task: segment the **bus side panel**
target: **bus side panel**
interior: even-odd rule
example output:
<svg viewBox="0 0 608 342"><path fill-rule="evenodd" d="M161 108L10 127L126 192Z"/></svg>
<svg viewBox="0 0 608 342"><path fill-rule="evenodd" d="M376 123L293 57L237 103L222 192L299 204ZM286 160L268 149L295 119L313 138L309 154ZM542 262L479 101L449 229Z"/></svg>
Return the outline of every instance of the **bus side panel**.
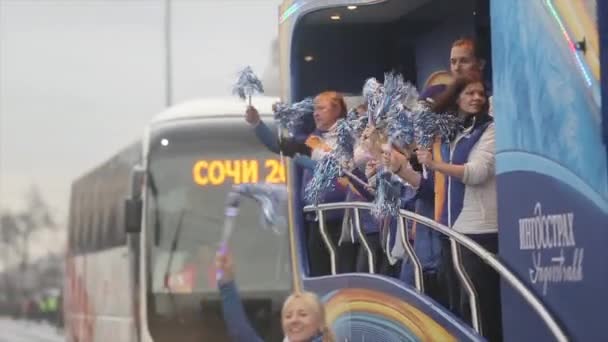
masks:
<svg viewBox="0 0 608 342"><path fill-rule="evenodd" d="M597 32L594 1L495 1L491 1L494 104L497 132L497 159L500 256L551 310L573 340L601 340L605 323L603 311L608 304L608 273L604 263L608 258L608 170L601 128L601 116ZM504 340L514 341L553 340L545 324L524 300L503 282L502 291ZM575 42L586 39L586 52L578 51Z"/></svg>
<svg viewBox="0 0 608 342"><path fill-rule="evenodd" d="M92 338L92 333L94 329L94 322L90 319L94 312L91 306L89 294L85 285L86 279L86 257L83 255L69 255L66 260L66 284L64 285L65 291L64 306L66 341L90 341Z"/></svg>
<svg viewBox="0 0 608 342"><path fill-rule="evenodd" d="M127 247L121 246L87 255L87 287L93 303L95 319L95 326L94 341L111 341L124 342L131 341L135 335L134 330L132 287Z"/></svg>
<svg viewBox="0 0 608 342"><path fill-rule="evenodd" d="M127 252L125 246L104 251L68 257L66 267L65 303L66 335L68 341L113 341L122 342L133 341L136 335L133 317L133 306L131 278L128 272L130 268L127 262Z"/></svg>
<svg viewBox="0 0 608 342"><path fill-rule="evenodd" d="M418 293L415 289L391 278L363 273L353 273L326 277L304 279L303 284L305 289L319 295L325 304L327 320L339 341L365 342L371 341L484 341L470 326L454 316L431 299Z"/></svg>
<svg viewBox="0 0 608 342"><path fill-rule="evenodd" d="M599 1L597 4L597 13L600 35L600 52L601 64L605 71L608 66L608 2L604 1ZM601 81L602 85L602 101L603 123L603 133L606 150L606 155L608 159L608 77L603 77Z"/></svg>

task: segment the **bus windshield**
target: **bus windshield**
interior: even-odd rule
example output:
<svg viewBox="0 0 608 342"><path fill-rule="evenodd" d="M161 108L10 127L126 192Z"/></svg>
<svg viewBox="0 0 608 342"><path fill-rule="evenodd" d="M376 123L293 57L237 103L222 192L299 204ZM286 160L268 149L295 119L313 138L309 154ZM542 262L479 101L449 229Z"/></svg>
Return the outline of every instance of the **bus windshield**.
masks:
<svg viewBox="0 0 608 342"><path fill-rule="evenodd" d="M148 168L148 196L146 212L148 234L152 248L149 272L151 272L149 291L156 293L205 293L217 291L214 269L214 257L222 235L225 199L233 184L252 183L285 183L285 173L278 156L271 154L257 141L250 128L241 123L230 122L207 119L158 130L151 138ZM243 292L252 291L285 291L289 289L290 274L286 228L281 226L282 235L262 227L259 204L245 199L241 204L240 211L229 245L235 259L239 286Z"/></svg>

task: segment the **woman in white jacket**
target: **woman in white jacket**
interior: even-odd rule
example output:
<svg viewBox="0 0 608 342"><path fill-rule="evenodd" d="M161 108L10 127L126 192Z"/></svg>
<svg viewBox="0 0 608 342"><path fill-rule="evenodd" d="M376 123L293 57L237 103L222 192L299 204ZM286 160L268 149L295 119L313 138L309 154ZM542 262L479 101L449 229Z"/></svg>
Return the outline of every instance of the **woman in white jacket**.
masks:
<svg viewBox="0 0 608 342"><path fill-rule="evenodd" d="M435 103L433 110L438 113L452 112L460 116L464 121L464 130L442 145L441 160L433 160L431 153L421 149L417 153L418 160L428 168L445 175L447 180L443 195L441 218L442 223L471 238L491 253L498 253L498 235L495 166L495 126L492 118L488 113L488 100L484 82L474 75L456 79L446 90ZM501 323L499 275L478 257L462 247L461 252L463 265L475 288L478 297L482 324L483 335L491 341L502 341ZM470 315L466 298L453 271L449 243L447 239L444 247L443 272L448 294L453 304L456 300L457 314L468 320Z"/></svg>

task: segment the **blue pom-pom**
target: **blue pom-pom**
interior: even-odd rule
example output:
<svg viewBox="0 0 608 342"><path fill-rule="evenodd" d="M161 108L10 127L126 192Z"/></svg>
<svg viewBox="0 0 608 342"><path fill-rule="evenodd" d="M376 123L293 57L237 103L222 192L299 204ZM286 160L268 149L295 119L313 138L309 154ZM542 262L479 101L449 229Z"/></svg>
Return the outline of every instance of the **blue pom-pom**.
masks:
<svg viewBox="0 0 608 342"><path fill-rule="evenodd" d="M414 125L410 117L406 111L401 111L390 117L387 128L389 138L390 142L400 148L405 148L410 145L414 142Z"/></svg>
<svg viewBox="0 0 608 342"><path fill-rule="evenodd" d="M353 134L355 138L360 136L363 131L367 125L368 119L367 115L359 115L356 109L353 108L347 113L346 120L351 129Z"/></svg>
<svg viewBox="0 0 608 342"><path fill-rule="evenodd" d="M409 82L405 82L402 93L401 97L401 101L405 108L407 110L411 112L419 108L420 101L419 100L420 95L417 89L413 84Z"/></svg>
<svg viewBox="0 0 608 342"><path fill-rule="evenodd" d="M417 114L414 121L415 135L416 144L420 147L424 148L428 148L432 145L436 135L435 116L433 112L429 111L422 111Z"/></svg>
<svg viewBox="0 0 608 342"><path fill-rule="evenodd" d="M352 122L358 119L359 117L359 113L358 113L356 108L352 108L347 114L346 116L346 120L347 120L350 122Z"/></svg>
<svg viewBox="0 0 608 342"><path fill-rule="evenodd" d="M356 131L358 137L361 136L362 133L368 125L369 123L369 116L365 115L366 116L361 116L358 120L353 126Z"/></svg>
<svg viewBox="0 0 608 342"><path fill-rule="evenodd" d="M376 198L374 199L372 213L376 218L381 219L388 217L394 217L398 215L401 202L401 182L399 182L398 177L394 176L390 171L384 169L379 171L376 180L377 187L376 188Z"/></svg>
<svg viewBox="0 0 608 342"><path fill-rule="evenodd" d="M384 92L382 84L378 82L375 78L370 78L365 81L362 93L364 99L367 105L367 113L370 118L370 122L373 122L372 116L381 101Z"/></svg>
<svg viewBox="0 0 608 342"><path fill-rule="evenodd" d="M427 109L417 112L414 119L415 140L417 145L424 148L430 148L432 145L436 137L438 137L443 141L451 141L462 129L462 120L450 113L435 113Z"/></svg>
<svg viewBox="0 0 608 342"><path fill-rule="evenodd" d="M247 66L239 72L238 76L237 81L233 88L233 93L239 97L244 100L252 96L257 93L262 94L264 90L261 82L257 76L254 73L250 66Z"/></svg>
<svg viewBox="0 0 608 342"><path fill-rule="evenodd" d="M281 103L275 105L275 109L274 118L284 130L285 128L292 137L295 133L296 127L300 126L303 122L304 117L307 115L311 115L314 111L314 103L312 98L306 98L303 100L290 105Z"/></svg>
<svg viewBox="0 0 608 342"><path fill-rule="evenodd" d="M316 165L314 169L312 178L305 188L305 201L312 204L316 205L322 201L325 194L334 190L335 188L335 182L339 176L340 168L338 161L332 154L326 154Z"/></svg>
<svg viewBox="0 0 608 342"><path fill-rule="evenodd" d="M443 113L445 114L440 114L437 120L437 128L438 134L442 140L447 142L451 141L455 138L458 133L462 131L464 127L463 125L464 123L462 119L455 115L448 113Z"/></svg>
<svg viewBox="0 0 608 342"><path fill-rule="evenodd" d="M312 97L308 97L300 101L295 103L290 106L292 111L293 111L300 114L301 117L301 115L314 112L314 101Z"/></svg>
<svg viewBox="0 0 608 342"><path fill-rule="evenodd" d="M372 124L377 127L386 127L390 118L405 110L406 108L404 101L411 103L413 98L418 96L416 89L411 83L405 82L401 74L394 72L385 73L385 78L382 91L379 102L375 108L371 111L372 115L371 120Z"/></svg>
<svg viewBox="0 0 608 342"><path fill-rule="evenodd" d="M335 156L342 165L352 160L353 158L354 147L356 138L356 134L354 128L350 124L348 120L344 119L340 119L337 123L336 131L337 135L336 147L334 151Z"/></svg>

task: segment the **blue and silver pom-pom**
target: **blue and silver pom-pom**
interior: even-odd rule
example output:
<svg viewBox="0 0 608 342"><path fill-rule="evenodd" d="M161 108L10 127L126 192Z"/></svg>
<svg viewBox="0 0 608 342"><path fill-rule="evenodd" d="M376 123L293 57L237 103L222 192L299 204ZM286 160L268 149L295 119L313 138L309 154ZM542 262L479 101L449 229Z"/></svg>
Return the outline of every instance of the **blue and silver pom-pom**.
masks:
<svg viewBox="0 0 608 342"><path fill-rule="evenodd" d="M413 143L414 141L415 134L413 121L411 119L408 112L402 111L393 115L389 118L389 122L387 128L388 136L391 143L400 148L405 148Z"/></svg>
<svg viewBox="0 0 608 342"><path fill-rule="evenodd" d="M306 115L311 115L314 111L314 104L313 99L309 97L299 102L294 103L290 105L280 103L275 106L274 118L279 124L281 128L286 129L291 136L294 136L296 127L302 123L303 119Z"/></svg>
<svg viewBox="0 0 608 342"><path fill-rule="evenodd" d="M259 79L254 73L250 66L247 66L239 72L238 76L237 81L233 88L233 94L239 96L243 100L249 99L249 103L251 106L251 97L257 93L262 94L264 91L261 81Z"/></svg>
<svg viewBox="0 0 608 342"><path fill-rule="evenodd" d="M314 100L312 97L308 97L300 101L295 103L290 106L290 108L293 112L298 113L300 117L306 114L309 114L314 112Z"/></svg>
<svg viewBox="0 0 608 342"><path fill-rule="evenodd" d="M287 221L283 213L286 213L287 189L284 185L268 184L257 183L259 184L244 184L234 185L232 192L236 194L256 200L260 206L260 222L262 227L273 230L277 234L282 233ZM240 198L236 198L230 195L227 201L231 207L238 207Z"/></svg>
<svg viewBox="0 0 608 342"><path fill-rule="evenodd" d="M381 219L388 217L393 217L398 215L401 202L401 183L395 175L387 170L379 170L376 180L377 187L376 188L376 196L373 203L372 213L376 218Z"/></svg>
<svg viewBox="0 0 608 342"><path fill-rule="evenodd" d="M462 129L462 120L453 114L445 113L438 114L427 109L416 114L414 119L415 139L418 146L425 148L430 148L432 145L436 137L438 137L443 141L451 141Z"/></svg>
<svg viewBox="0 0 608 342"><path fill-rule="evenodd" d="M354 107L347 114L346 120L348 121L349 126L350 126L355 137L359 137L367 125L368 121L367 115L360 115Z"/></svg>
<svg viewBox="0 0 608 342"><path fill-rule="evenodd" d="M429 110L425 110L415 114L414 120L415 140L418 147L423 148L430 148L434 142L437 130L435 124L435 114Z"/></svg>
<svg viewBox="0 0 608 342"><path fill-rule="evenodd" d="M347 120L350 122L356 121L359 117L359 114L356 108L352 108L351 110L347 112L346 119Z"/></svg>
<svg viewBox="0 0 608 342"><path fill-rule="evenodd" d="M362 94L365 101L367 105L367 113L370 118L370 122L373 122L372 116L381 101L384 92L382 84L378 82L375 78L368 78L363 87Z"/></svg>
<svg viewBox="0 0 608 342"><path fill-rule="evenodd" d="M333 191L335 187L335 182L339 176L340 172L340 168L338 160L331 154L327 154L317 163L314 169L312 178L305 189L305 201L312 204L316 205L322 201L326 193Z"/></svg>
<svg viewBox="0 0 608 342"><path fill-rule="evenodd" d="M462 131L464 127L464 123L462 119L457 116L453 114L447 113L439 114L437 120L437 133L442 140L442 141L449 142L453 140L456 136L456 135Z"/></svg>
<svg viewBox="0 0 608 342"><path fill-rule="evenodd" d="M289 104L282 102L278 102L274 104L272 108L273 109L274 117L275 120L279 121L282 114L289 108Z"/></svg>
<svg viewBox="0 0 608 342"><path fill-rule="evenodd" d="M418 96L414 86L408 82L405 82L401 74L394 72L385 73L385 80L383 86L383 93L381 97L380 102L373 112L373 124L376 126L386 126L390 117L400 112L405 110L404 100L411 101L411 97Z"/></svg>
<svg viewBox="0 0 608 342"><path fill-rule="evenodd" d="M415 111L419 106L420 101L419 100L420 95L417 89L413 84L409 82L405 82L403 89L403 93L401 97L401 101L405 108L409 111Z"/></svg>
<svg viewBox="0 0 608 342"><path fill-rule="evenodd" d="M355 132L353 128L350 124L348 120L344 119L340 119L337 123L336 132L337 134L336 147L334 151L334 155L342 165L349 162L353 159L354 147L356 140Z"/></svg>

